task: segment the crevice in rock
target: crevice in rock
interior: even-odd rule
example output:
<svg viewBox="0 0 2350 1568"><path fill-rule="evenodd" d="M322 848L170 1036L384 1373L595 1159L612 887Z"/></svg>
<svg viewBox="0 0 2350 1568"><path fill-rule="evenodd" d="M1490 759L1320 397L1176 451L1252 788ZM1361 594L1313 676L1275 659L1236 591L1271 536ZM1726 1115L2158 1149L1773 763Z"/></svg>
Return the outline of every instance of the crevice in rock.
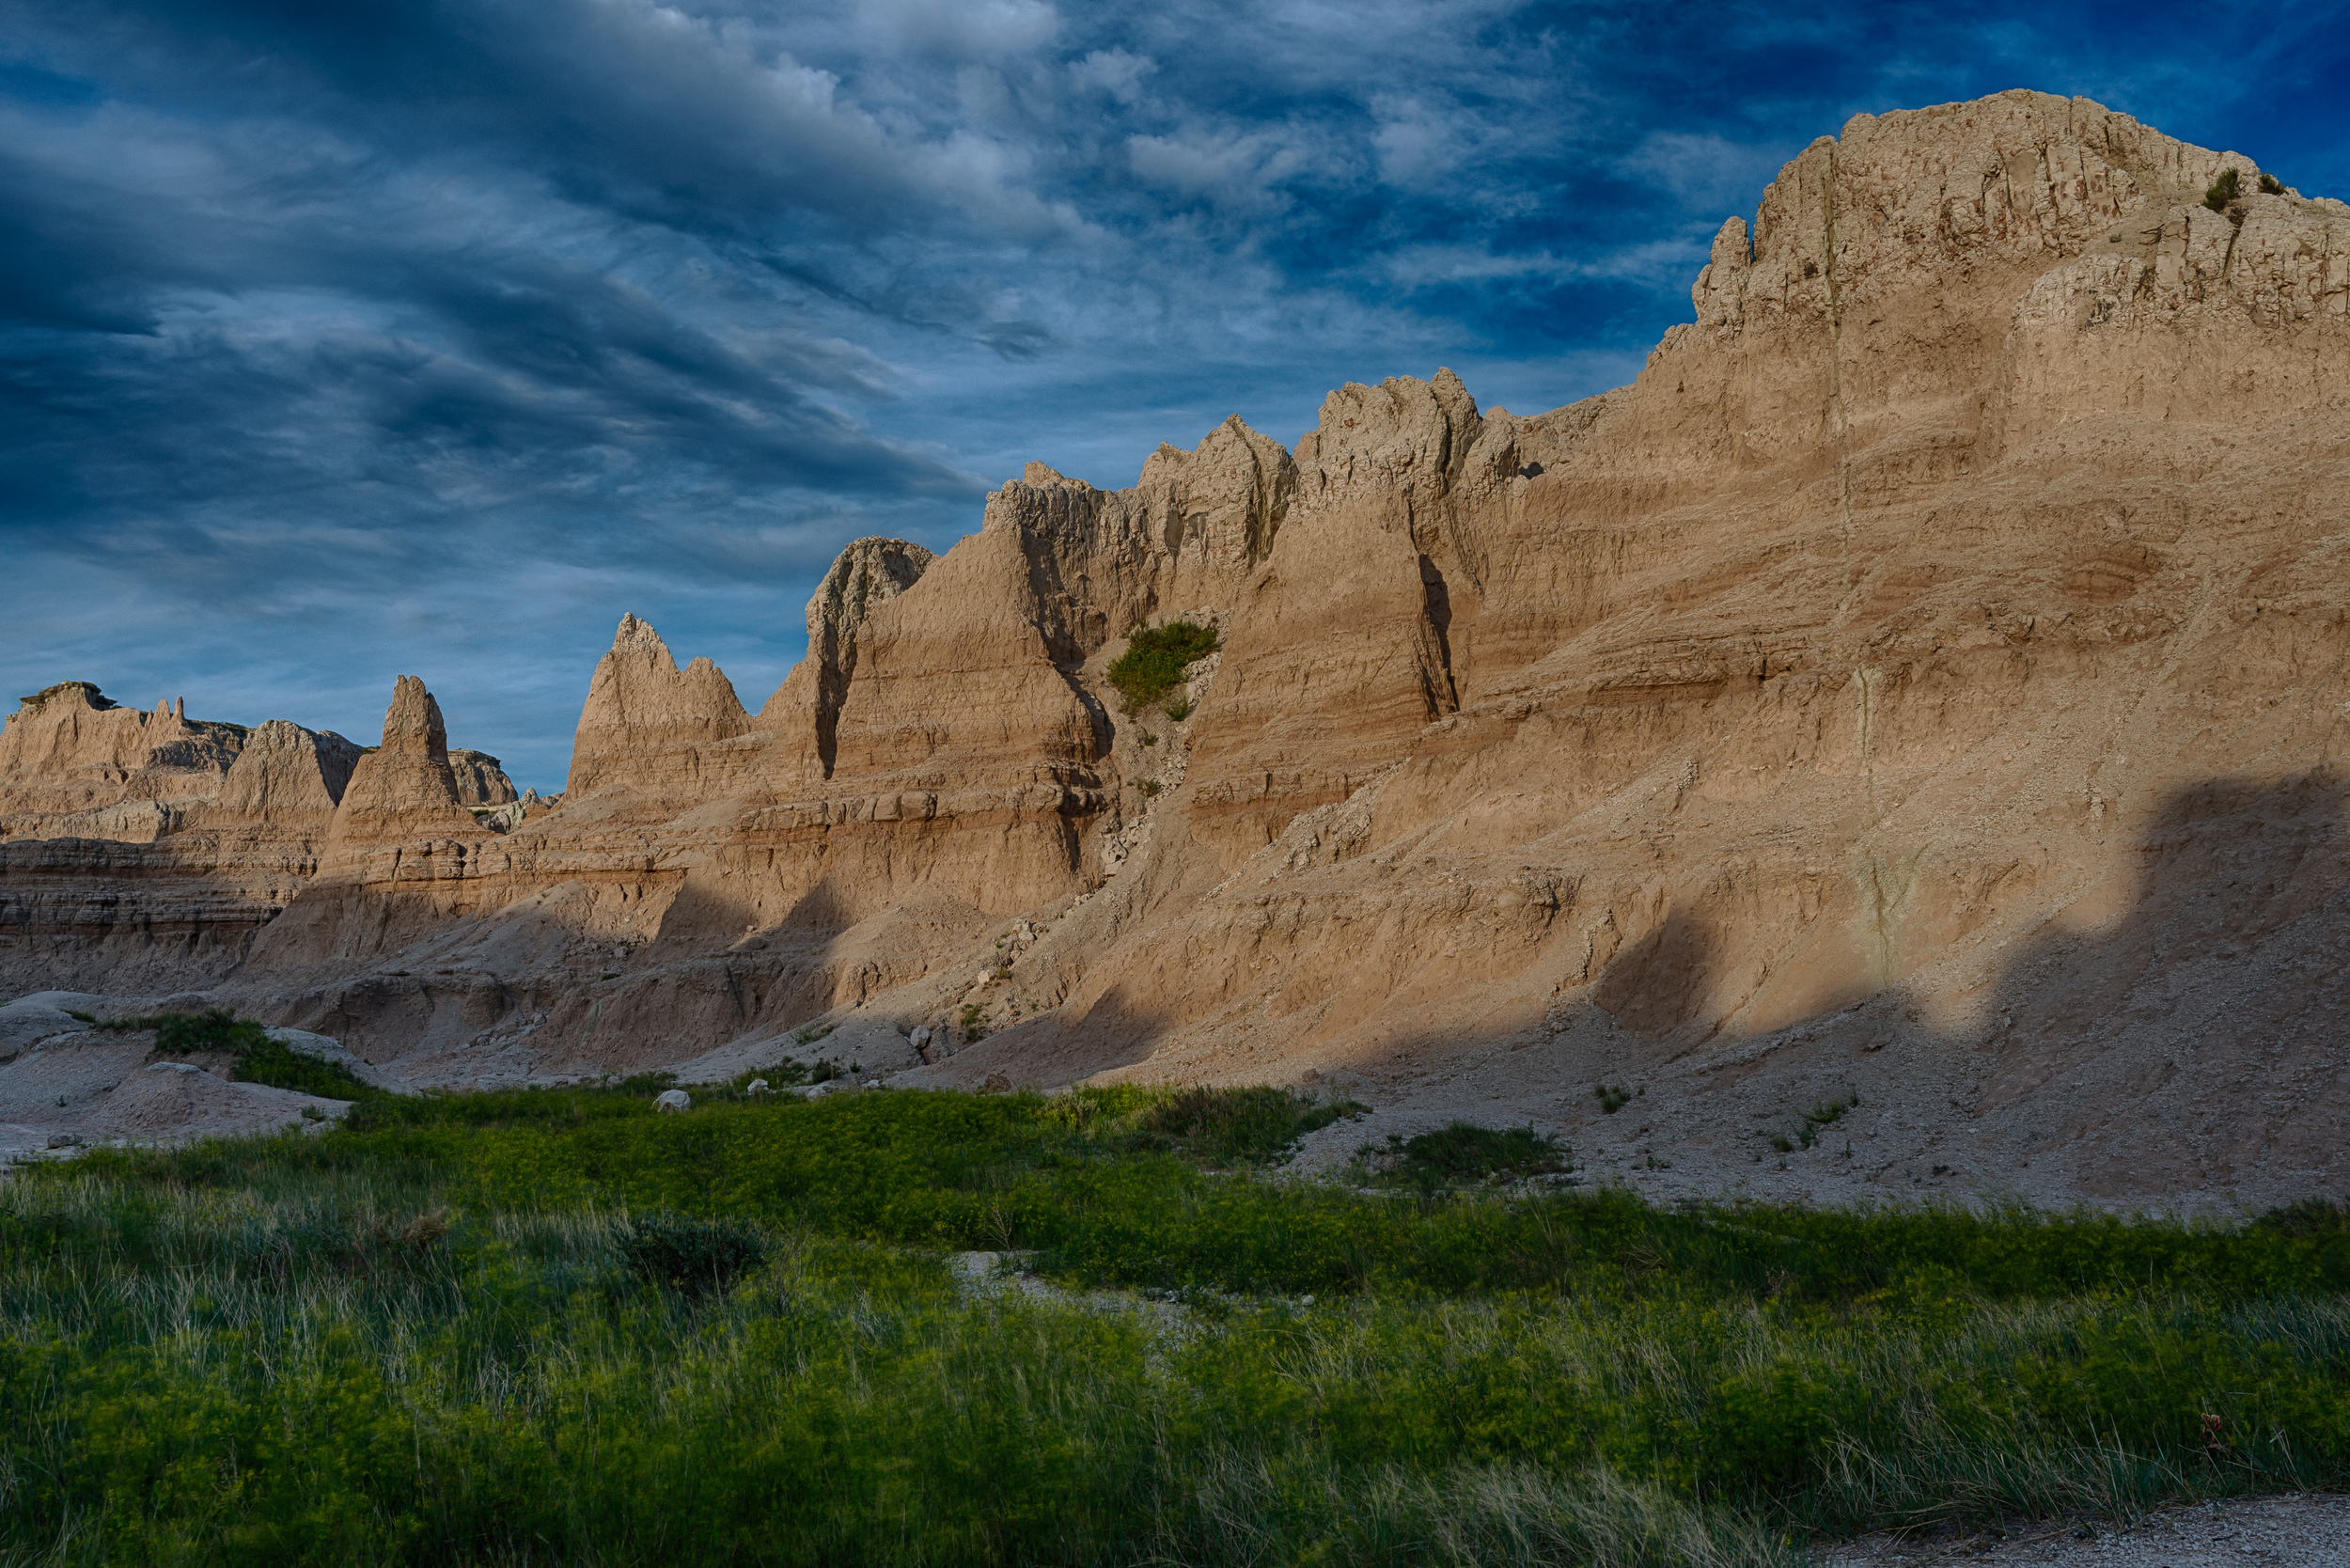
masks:
<svg viewBox="0 0 2350 1568"><path fill-rule="evenodd" d="M1453 668L1449 635L1452 615L1449 588L1442 572L1426 554L1418 556L1418 567L1423 588L1426 618L1434 633L1441 662L1442 691L1430 690L1440 715L1456 712L1459 706L1458 684Z"/></svg>

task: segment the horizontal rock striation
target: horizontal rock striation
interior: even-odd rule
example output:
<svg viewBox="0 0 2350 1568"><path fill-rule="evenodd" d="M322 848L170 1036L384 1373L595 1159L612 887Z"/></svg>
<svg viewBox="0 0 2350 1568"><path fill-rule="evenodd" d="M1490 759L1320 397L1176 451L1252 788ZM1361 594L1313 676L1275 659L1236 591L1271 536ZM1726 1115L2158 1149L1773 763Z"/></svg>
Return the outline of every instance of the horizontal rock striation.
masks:
<svg viewBox="0 0 2350 1568"><path fill-rule="evenodd" d="M9 722L0 814L11 825L0 963L42 985L91 984L122 908L147 910L150 970L177 941L224 995L439 1081L494 1081L784 1049L790 1028L822 1014L903 1040L934 1082L1054 1081L1098 1074L1242 1081L1327 1076L1611 1140L1592 1083L1651 1083L1640 1133L1679 1137L1689 1167L1779 1182L1755 1130L1834 1093L1883 1107L1835 1179L1891 1190L2039 1173L2069 1196L2338 1187L2342 982L2344 522L2350 478L2350 206L2261 189L2251 160L2187 146L2086 101L2021 93L1853 121L1786 165L1748 219L1725 222L1677 326L1630 386L1532 417L1482 408L1451 372L1339 388L1292 450L1229 419L1189 452L1161 447L1131 489L1105 492L1032 463L950 551L858 540L810 602L808 656L755 714L705 658L681 667L652 628L629 616L590 680L566 795L476 824L486 786L452 761L429 694L403 678L378 750L338 784L334 739L267 726L235 746L170 711L131 715L63 688ZM1136 629L1183 616L1222 638L1167 702L1131 711L1105 674ZM138 889L215 887L265 827L310 858L231 909ZM102 853L54 825L93 810L121 814ZM2205 204L2227 167L2245 195Z"/></svg>

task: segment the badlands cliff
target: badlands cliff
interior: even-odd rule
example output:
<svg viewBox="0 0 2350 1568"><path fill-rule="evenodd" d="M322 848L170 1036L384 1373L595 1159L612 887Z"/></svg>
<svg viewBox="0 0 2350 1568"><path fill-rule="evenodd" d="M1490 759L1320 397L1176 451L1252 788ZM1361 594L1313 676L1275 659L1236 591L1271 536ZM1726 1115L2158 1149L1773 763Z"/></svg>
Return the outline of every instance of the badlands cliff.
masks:
<svg viewBox="0 0 2350 1568"><path fill-rule="evenodd" d="M2350 206L2285 190L2245 155L2195 149L2085 101L2019 93L1853 121L1786 165L1753 216L1725 222L1679 325L1631 386L1530 418L1480 407L1451 373L1340 388L1293 449L1230 419L1190 451L1161 447L1132 489L1104 492L1033 463L949 552L868 539L845 551L808 608L809 656L760 709L629 616L589 682L566 794L514 803L493 760L453 752L424 686L403 677L374 753L280 722L242 736L63 686L26 701L0 742L0 978L15 992L192 993L337 1040L417 1081L503 1082L677 1063L712 1073L775 1059L802 1025L836 1026L827 1047L918 1082L1062 1081L1097 1074L1342 1084L1400 1132L1455 1113L1559 1127L1591 1167L1650 1186L1811 1194L2010 1188L2049 1197L2297 1196L2345 1181L2343 745L2350 737ZM1222 633L1173 707L1128 713L1104 673L1136 629L1182 616ZM1806 1107L1858 1098L1827 1142L1779 1152ZM2228 167L2243 195L2205 204ZM1605 1114L1596 1083L1635 1090Z"/></svg>

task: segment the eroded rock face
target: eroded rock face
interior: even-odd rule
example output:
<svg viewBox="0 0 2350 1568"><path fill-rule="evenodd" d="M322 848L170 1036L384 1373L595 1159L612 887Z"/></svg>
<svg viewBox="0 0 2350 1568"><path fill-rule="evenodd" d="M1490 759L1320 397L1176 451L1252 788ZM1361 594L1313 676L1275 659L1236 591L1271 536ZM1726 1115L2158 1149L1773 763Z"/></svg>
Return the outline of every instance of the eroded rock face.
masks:
<svg viewBox="0 0 2350 1568"><path fill-rule="evenodd" d="M330 824L362 755L360 747L331 731L314 732L284 720L270 720L252 731L203 816L206 825L218 827L229 824L324 827Z"/></svg>
<svg viewBox="0 0 2350 1568"><path fill-rule="evenodd" d="M182 698L147 713L120 708L87 682L67 682L24 698L0 732L0 836L20 839L85 837L149 842L186 822L191 808L215 792L241 748L244 735L236 726L187 722Z"/></svg>
<svg viewBox="0 0 2350 1568"><path fill-rule="evenodd" d="M448 753L448 760L458 789L461 803L466 806L501 806L518 801L517 791L504 772L500 759L477 750L459 748Z"/></svg>
<svg viewBox="0 0 2350 1568"><path fill-rule="evenodd" d="M661 794L702 786L707 748L744 735L751 727L731 684L708 658L696 658L682 671L652 626L630 614L621 618L611 651L599 661L579 722L566 796L574 801L615 786Z"/></svg>
<svg viewBox="0 0 2350 1568"><path fill-rule="evenodd" d="M474 832L450 763L444 721L436 702L418 677L400 676L387 712L380 747L359 759L338 803L331 841L342 846L374 846L411 839Z"/></svg>
<svg viewBox="0 0 2350 1568"><path fill-rule="evenodd" d="M2350 485L2350 207L2284 194L2203 207L2212 177L2251 161L2187 147L2086 102L2017 94L1853 122L1786 165L1749 222L1726 222L1677 327L1632 386L1532 417L1482 408L1450 372L1340 388L1292 454L1232 419L1189 452L1163 447L1130 490L1104 491L1032 463L951 551L857 541L809 605L810 654L753 720L705 659L680 669L652 629L630 617L593 678L565 799L488 835L465 819L428 696L403 682L381 751L352 776L319 866L245 959L229 993L445 1080L720 1058L745 1067L828 1009L918 1046L940 1082L1051 1082L1100 1073L1254 1082L1325 1073L1402 1098L1475 1080L1463 1109L1607 1140L1590 1085L1638 1077L1647 1123L1740 1163L1757 1121L1849 1090L1888 1118L1840 1169L1899 1185L1908 1170L2050 1171L2060 1196L2340 1185L2345 1065L2332 1026L2342 902L2342 569L2334 550ZM1181 614L1218 625L1223 651L1190 673L1184 712L1126 713L1103 675L1134 629ZM83 705L9 733L10 755L137 775L165 725ZM161 825L155 843L108 846L110 888L155 876L190 830ZM182 808L114 783L80 808ZM55 900L39 916L64 953L77 916Z"/></svg>
<svg viewBox="0 0 2350 1568"><path fill-rule="evenodd" d="M910 588L936 557L928 549L906 541L871 538L853 541L836 559L809 604L807 613L810 693L786 686L769 705L782 724L804 716L810 706L814 709L817 755L827 776L837 758L837 724L857 661L859 634L873 611Z"/></svg>

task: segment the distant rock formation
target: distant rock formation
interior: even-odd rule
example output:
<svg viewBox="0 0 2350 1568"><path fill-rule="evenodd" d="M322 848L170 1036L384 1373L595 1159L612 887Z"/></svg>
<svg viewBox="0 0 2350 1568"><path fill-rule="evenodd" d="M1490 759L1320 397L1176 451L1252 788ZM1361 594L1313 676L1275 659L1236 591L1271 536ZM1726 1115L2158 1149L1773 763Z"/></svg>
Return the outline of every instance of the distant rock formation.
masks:
<svg viewBox="0 0 2350 1568"><path fill-rule="evenodd" d="M338 803L329 843L360 846L395 843L410 839L467 836L478 831L464 808L450 760L444 722L437 703L417 677L402 675L397 679L393 700L387 711L380 747L361 757Z"/></svg>
<svg viewBox="0 0 2350 1568"><path fill-rule="evenodd" d="M517 792L505 773L500 759L477 750L459 748L449 752L448 760L457 786L461 803L470 808L478 806L500 806L518 800Z"/></svg>
<svg viewBox="0 0 2350 1568"><path fill-rule="evenodd" d="M932 553L918 544L892 539L870 538L852 541L836 559L807 607L808 651L805 666L814 689L805 696L789 684L779 690L760 717L787 720L813 705L817 753L827 777L837 756L837 720L857 664L859 633L873 611L913 587L934 559Z"/></svg>
<svg viewBox="0 0 2350 1568"><path fill-rule="evenodd" d="M2336 1190L2350 1172L2333 1128L2350 1109L2336 936L2350 907L2341 764L2350 447L2350 206L2262 185L2251 159L2189 147L2086 101L2021 93L1852 121L1785 165L1753 215L1725 222L1677 325L1631 385L1529 418L1480 405L1450 371L1337 389L1293 450L1229 419L1189 451L1160 447L1130 490L1103 491L1033 463L945 555L887 539L851 544L808 606L809 653L754 717L707 658L681 668L653 629L629 615L590 679L565 796L477 825L423 686L403 677L384 733L310 839L334 771L332 737L236 736L53 687L0 738L0 971L27 987L173 975L446 1083L705 1060L761 1068L821 1015L944 1083L1058 1082L1091 1074L1352 1083L1365 1096L1455 1093L1477 1115L1539 1119L1584 1146L1677 1127L1685 1168L1745 1182L1755 1128L1847 1092L1884 1111L1838 1169L1856 1194L2029 1170L2074 1195ZM1130 713L1104 676L1136 630L1183 616L1218 628L1221 651L1184 672L1182 701ZM1600 1122L1591 1086L1637 1078L1643 1116ZM108 843L55 831L69 815L108 812ZM2204 199L2226 167L2246 195Z"/></svg>
<svg viewBox="0 0 2350 1568"><path fill-rule="evenodd" d="M284 720L270 720L250 732L244 746L222 781L203 818L208 826L241 824L324 828L330 824L362 755L359 747L332 731L315 732Z"/></svg>
<svg viewBox="0 0 2350 1568"><path fill-rule="evenodd" d="M214 793L242 746L245 733L236 726L186 721L183 702L160 702L150 713L120 708L90 682L70 680L24 698L0 732L0 835L12 838L98 837L148 842L184 820L190 808Z"/></svg>
<svg viewBox="0 0 2350 1568"><path fill-rule="evenodd" d="M574 801L615 787L645 792L665 802L702 786L706 748L744 736L752 728L731 684L708 658L696 658L682 670L651 625L630 614L621 617L611 650L599 660L578 724L566 796Z"/></svg>

